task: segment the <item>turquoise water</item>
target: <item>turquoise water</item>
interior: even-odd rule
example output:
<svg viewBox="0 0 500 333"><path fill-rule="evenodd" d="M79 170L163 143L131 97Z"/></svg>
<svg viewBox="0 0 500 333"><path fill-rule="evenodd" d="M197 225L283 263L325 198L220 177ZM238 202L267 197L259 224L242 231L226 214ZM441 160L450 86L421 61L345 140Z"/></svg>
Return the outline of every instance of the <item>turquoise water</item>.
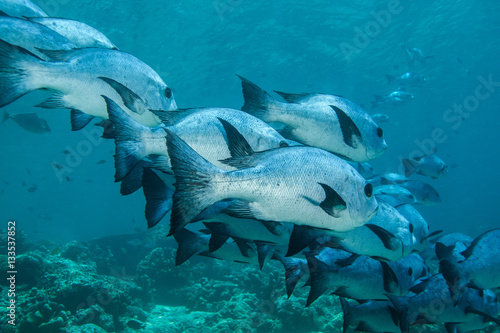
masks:
<svg viewBox="0 0 500 333"><path fill-rule="evenodd" d="M288 92L321 92L342 95L365 107L371 113L384 112L392 121L382 125L389 148L384 155L372 163L377 173L400 172L400 159L422 148L421 143L429 143L435 131L440 131L445 138L433 141L439 154L451 168L448 176L435 180L418 176L413 178L426 181L438 190L444 202L434 207L418 207L432 230L460 231L473 237L498 226L499 149L500 135L500 65L499 23L500 5L497 1L442 0L438 1L328 1L224 0L146 1L40 0L35 2L51 16L70 18L84 22L103 32L121 50L131 53L151 66L173 90L179 107L219 106L239 109L243 104L240 81L235 74L246 77L268 91L277 90ZM79 132L70 132L69 111L40 109L32 107L46 97L45 92L33 92L5 108L9 112L35 112L49 122L52 132L41 135L26 132L12 122L0 125L1 148L0 183L0 221L6 225L9 219L15 219L30 240L49 240L62 244L72 240L83 241L105 236L146 231L144 195L140 192L124 197L119 194L119 185L113 182L114 142L95 139L96 130L91 126ZM410 70L428 78L423 87L409 88L416 98L405 106L369 108L374 95L386 95L398 87L387 83L385 74L400 75ZM467 119L460 121L447 118L454 105L472 102L484 80L498 82L477 105L465 104L472 109ZM403 46L418 47L431 57L423 64L410 65ZM54 162L69 166L62 178L53 166ZM81 159L69 160L64 150L77 151Z"/></svg>
<svg viewBox="0 0 500 333"><path fill-rule="evenodd" d="M372 164L378 173L398 170L400 156L407 156L417 147L415 141L430 138L434 128L443 128L448 139L437 147L440 156L453 168L446 178L430 182L441 194L443 202L440 206L420 209L433 229L464 232L474 236L497 225L496 192L499 176L497 171L499 134L498 87L455 131L443 118L445 111L475 92L479 77L492 76L493 81L500 81L498 34L500 28L497 17L500 7L496 2L447 1L431 2L401 1L395 13L379 25L373 15L388 10L389 1L339 1L334 5L326 1L297 2L220 0L212 1L149 1L140 5L134 2L112 1L38 1L51 15L80 20L102 31L121 49L135 55L156 70L173 90L179 107L215 106L239 108L243 103L239 80L234 74L245 76L266 89L294 92L321 92L339 94L368 107L375 94L386 94L396 87L386 84L385 74L402 74L410 69L429 78L423 87L411 89L416 98L406 106L373 111L387 113L393 121L383 126L390 150ZM23 131L11 123L2 125L2 171L0 213L3 220L15 217L31 237L61 241L81 239L145 228L143 216L144 199L140 192L126 198L119 195L117 184L112 184L113 142L99 143L68 176L73 180L59 182L51 165L54 161L64 163L66 156L62 152L67 146L77 148L78 143L87 139L83 133L70 133L69 114L64 110L42 110L31 107L34 100L41 101L40 93L33 93L5 109L13 112L34 110L49 121L53 133L38 135ZM402 47L406 45L422 49L430 58L425 65L408 66L408 59ZM340 46L348 44L358 51L347 56ZM368 27L370 36L356 39ZM38 186L35 192L26 191L32 183ZM95 164L104 159L107 164Z"/></svg>

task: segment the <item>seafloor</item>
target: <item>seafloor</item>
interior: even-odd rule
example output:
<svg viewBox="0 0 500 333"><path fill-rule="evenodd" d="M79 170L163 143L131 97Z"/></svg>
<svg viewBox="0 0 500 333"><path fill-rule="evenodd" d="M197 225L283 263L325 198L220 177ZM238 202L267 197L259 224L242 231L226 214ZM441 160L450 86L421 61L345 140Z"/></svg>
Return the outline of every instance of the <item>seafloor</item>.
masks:
<svg viewBox="0 0 500 333"><path fill-rule="evenodd" d="M19 233L17 237L16 330L21 333L54 332L272 332L338 332L342 326L342 311L335 296L323 296L309 308L304 307L308 288L298 288L290 299L286 297L283 268L278 262L268 261L262 271L253 266L201 257L195 257L178 267L174 266L175 244L164 236L167 232L159 227L141 234L106 237L85 243L71 242L61 246L50 242L31 242ZM1 320L0 332L15 332L14 328L7 324L7 320ZM7 295L7 279L1 279L1 295ZM2 317L6 318L7 297L1 303ZM0 260L6 265L7 260L6 255L1 255ZM0 247L0 253L7 253L6 249ZM7 240L1 239L0 244L7 244Z"/></svg>

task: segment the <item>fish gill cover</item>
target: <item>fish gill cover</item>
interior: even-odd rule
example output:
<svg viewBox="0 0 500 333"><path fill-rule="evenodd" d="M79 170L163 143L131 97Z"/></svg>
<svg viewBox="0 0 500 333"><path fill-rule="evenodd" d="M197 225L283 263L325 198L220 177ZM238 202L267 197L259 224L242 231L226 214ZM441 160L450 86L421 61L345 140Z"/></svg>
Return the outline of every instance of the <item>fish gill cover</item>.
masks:
<svg viewBox="0 0 500 333"><path fill-rule="evenodd" d="M494 292L500 287L499 239L497 217L498 111L500 84L498 2L382 0L305 2L225 0L201 1L116 1L10 0L0 3L0 88L2 156L0 187L1 269L7 272L14 256L15 278L2 281L2 331L11 332L303 332L366 331L379 332L496 330L500 305Z"/></svg>

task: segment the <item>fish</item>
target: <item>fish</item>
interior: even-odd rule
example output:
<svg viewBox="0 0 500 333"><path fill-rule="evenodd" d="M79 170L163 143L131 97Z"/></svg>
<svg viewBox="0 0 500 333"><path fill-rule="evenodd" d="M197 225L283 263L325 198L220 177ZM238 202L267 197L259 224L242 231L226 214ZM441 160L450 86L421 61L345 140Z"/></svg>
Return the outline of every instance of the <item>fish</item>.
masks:
<svg viewBox="0 0 500 333"><path fill-rule="evenodd" d="M386 202L394 206L405 204L413 204L417 203L417 199L415 197L410 191L405 188L398 185L381 185L374 188L374 193L377 199L377 200L381 200ZM394 201L390 199L396 200Z"/></svg>
<svg viewBox="0 0 500 333"><path fill-rule="evenodd" d="M405 86L418 87L422 86L425 83L426 79L423 75L412 72L408 72L398 76L386 75L389 84L396 84Z"/></svg>
<svg viewBox="0 0 500 333"><path fill-rule="evenodd" d="M382 129L373 120L362 108L351 101L339 96L323 94L292 94L275 91L287 101L286 103L279 102L259 87L247 79L240 76L245 103L241 109L268 123L280 123L285 126L278 130L286 138L311 146L329 151L353 162L366 162L382 155L387 148Z"/></svg>
<svg viewBox="0 0 500 333"><path fill-rule="evenodd" d="M174 133L166 129L168 150L173 172L176 178L169 234L172 234L190 222L205 209L218 201L231 198L235 200L226 210L231 216L266 221L285 222L338 231L348 231L364 224L376 213L378 205L372 194L373 187L369 184L346 162L337 156L318 148L298 146L280 148L257 153L252 151L248 144L236 130L226 130L229 148L233 157L224 161L229 165L236 166L238 170L228 171L218 168L200 156Z"/></svg>
<svg viewBox="0 0 500 333"><path fill-rule="evenodd" d="M471 323L475 321L477 325L478 316L480 316L480 328L484 328L490 321L499 322L495 317L500 309L500 305L497 300L495 294L490 291L481 291L470 288L464 289L460 295L453 295L448 291L448 287L445 280L441 274L437 274L423 280L418 284L411 288L412 295L402 296L386 294L398 313L401 332L409 332L410 326L417 324L454 323Z"/></svg>
<svg viewBox="0 0 500 333"><path fill-rule="evenodd" d="M465 259L459 262L454 262L449 258L445 258L439 262L440 271L450 286L451 291L462 288L466 286L478 289L492 289L500 287L500 228L488 231L477 237L467 249L461 253Z"/></svg>
<svg viewBox="0 0 500 333"><path fill-rule="evenodd" d="M367 162L363 162L365 163L350 163L365 179L369 179L375 176L374 170L372 166Z"/></svg>
<svg viewBox="0 0 500 333"><path fill-rule="evenodd" d="M429 231L429 226L426 220L422 216L417 209L410 204L402 204L395 207L398 212L408 220L412 227L412 235L417 239L417 243L414 248L414 252L420 252L427 246L429 238L437 235L443 231L439 230L432 232Z"/></svg>
<svg viewBox="0 0 500 333"><path fill-rule="evenodd" d="M153 111L166 122L168 117L170 126L160 125L152 128L138 123L121 108L109 98L105 97L109 118L114 125L114 134L116 146L115 151L115 166L116 170L115 181L121 181L138 162L146 157L154 154L168 157L165 127L176 134L204 158L217 167L227 170L237 169L220 161L232 157L227 144L227 136L221 120L229 123L244 136L251 148L255 151L261 151L298 144L282 137L279 133L266 123L239 110L223 108L203 108L172 111L166 116L167 111ZM166 168L170 169L170 161L166 158ZM172 113L178 118L175 122L171 120Z"/></svg>
<svg viewBox="0 0 500 333"><path fill-rule="evenodd" d="M24 113L10 114L4 110L1 124L10 119L24 129L30 132L40 134L44 133L51 132L51 130L46 120L42 118L38 117L37 113Z"/></svg>
<svg viewBox="0 0 500 333"><path fill-rule="evenodd" d="M370 115L375 122L376 123L378 124L390 122L390 118L389 116L385 114L377 113L378 114L374 114Z"/></svg>
<svg viewBox="0 0 500 333"><path fill-rule="evenodd" d="M383 202L379 202L379 208L373 218L369 220L366 224L353 230L340 233L336 233L330 232L326 233L329 237L326 244L331 247L342 249L349 252L374 258L378 260L391 261L397 261L411 254L417 242L413 234L411 223L393 207Z"/></svg>
<svg viewBox="0 0 500 333"><path fill-rule="evenodd" d="M419 157L415 157L410 159L402 159L402 163L404 167L405 171L405 176L410 177L414 173L421 175L430 177L434 179L442 178L448 174L448 167L446 163L440 158L434 154L430 154Z"/></svg>
<svg viewBox="0 0 500 333"><path fill-rule="evenodd" d="M400 184L408 180L410 180L409 179L402 175L395 173L385 173L387 174L383 174L375 176L368 180L374 187L376 187L384 185L395 185Z"/></svg>
<svg viewBox="0 0 500 333"><path fill-rule="evenodd" d="M430 185L426 183L414 180L408 180L398 184L400 186L405 188L411 192L415 196L417 203L426 206L434 206L440 204L442 201L440 195L435 188Z"/></svg>
<svg viewBox="0 0 500 333"><path fill-rule="evenodd" d="M258 265L257 253L255 248L245 242L236 240L227 243L217 250L212 252L209 251L209 235L205 235L183 228L174 234L174 238L178 244L178 248L176 253L175 264L177 266L185 262L195 254L221 260Z"/></svg>
<svg viewBox="0 0 500 333"><path fill-rule="evenodd" d="M395 262L389 263L381 262L365 256L361 256L336 249L328 248L323 248L317 255L307 255L308 264L310 275L310 284L311 288L308 297L306 306L308 306L324 293L329 292L337 295L341 297L346 297L361 300L387 300L387 294L402 295L406 295L413 284L404 286L400 282L398 278L404 275L413 276L413 271L410 271L407 265L403 263L405 259Z"/></svg>
<svg viewBox="0 0 500 333"><path fill-rule="evenodd" d="M104 34L92 27L82 22L69 19L49 17L33 17L28 20L43 25L68 39L72 43L78 48L91 47L99 48L118 49Z"/></svg>
<svg viewBox="0 0 500 333"><path fill-rule="evenodd" d="M425 65L427 60L433 57L434 56L425 56L424 52L419 48L413 47L403 47L406 52L410 60L410 65L412 65L416 62L420 62L421 64Z"/></svg>
<svg viewBox="0 0 500 333"><path fill-rule="evenodd" d="M0 106L5 106L27 93L39 89L48 89L56 91L46 100L36 106L44 108L66 108L71 110L72 130L79 130L88 124L94 116L108 119L107 107L103 95L111 99L130 114L136 120L147 126L155 126L160 124L160 120L148 109L152 108L168 110L177 109L171 88L166 85L156 72L143 62L131 55L117 50L89 48L66 51L51 51L52 61L44 61L34 56L24 49L0 40ZM124 66L131 70L123 71Z"/></svg>
<svg viewBox="0 0 500 333"><path fill-rule="evenodd" d="M51 59L42 50L71 50L77 47L70 40L54 31L41 24L23 19L5 16L0 16L0 32L1 40L16 46L21 47L37 57L46 60Z"/></svg>
<svg viewBox="0 0 500 333"><path fill-rule="evenodd" d="M442 236L434 240L432 246L430 246L430 249L436 259L439 260L446 258L453 262L457 262L465 260L465 257L461 254L472 244L473 240L470 236L460 233L450 233Z"/></svg>
<svg viewBox="0 0 500 333"><path fill-rule="evenodd" d="M343 333L347 333L360 331L364 332L397 333L401 332L399 325L397 312L388 300L373 300L357 304L353 304L342 297L339 298L343 312Z"/></svg>
<svg viewBox="0 0 500 333"><path fill-rule="evenodd" d="M0 2L0 11L9 16L14 17L22 18L35 17L47 17L48 15L39 7L28 0L8 0Z"/></svg>
<svg viewBox="0 0 500 333"><path fill-rule="evenodd" d="M371 108L375 108L382 105L390 105L394 106L403 105L414 99L414 95L412 93L402 90L396 90L385 96L375 95L375 101L372 102Z"/></svg>

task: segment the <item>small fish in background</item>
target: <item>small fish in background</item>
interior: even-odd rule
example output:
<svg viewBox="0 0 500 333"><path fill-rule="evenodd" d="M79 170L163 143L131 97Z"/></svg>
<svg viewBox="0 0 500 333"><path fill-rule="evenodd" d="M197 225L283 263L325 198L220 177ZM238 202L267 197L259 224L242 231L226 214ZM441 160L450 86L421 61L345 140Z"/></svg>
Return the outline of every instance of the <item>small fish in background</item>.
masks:
<svg viewBox="0 0 500 333"><path fill-rule="evenodd" d="M38 186L37 185L33 185L28 188L28 192L32 193L36 191L38 188Z"/></svg>
<svg viewBox="0 0 500 333"><path fill-rule="evenodd" d="M355 163L349 162L349 164L355 168L360 174L362 176L366 179L369 179L375 176L375 174L373 168L368 162L360 163Z"/></svg>
<svg viewBox="0 0 500 333"><path fill-rule="evenodd" d="M448 174L448 167L446 163L440 158L434 154L426 155L420 157L416 157L411 159L402 159L402 163L404 167L405 171L405 176L408 177L415 173L421 175L430 177L434 179L442 178Z"/></svg>
<svg viewBox="0 0 500 333"><path fill-rule="evenodd" d="M388 115L380 113L376 113L378 114L374 114L370 115L371 117L377 124L390 122L390 118Z"/></svg>
<svg viewBox="0 0 500 333"><path fill-rule="evenodd" d="M54 162L53 161L52 166L55 168L59 170L65 169L64 168L64 166L58 162Z"/></svg>
<svg viewBox="0 0 500 333"><path fill-rule="evenodd" d="M389 104L394 106L403 105L414 99L414 95L411 93L401 89L400 89L393 92L388 95L383 96L379 95L375 95L375 101L372 101L372 104L371 108L375 108L381 105L385 105Z"/></svg>
<svg viewBox="0 0 500 333"><path fill-rule="evenodd" d="M389 84L397 84L407 86L415 87L419 87L423 86L423 85L426 80L426 79L423 75L412 72L408 72L398 76L386 75Z"/></svg>
<svg viewBox="0 0 500 333"><path fill-rule="evenodd" d="M434 56L426 56L423 51L419 48L413 47L404 47L404 49L409 57L410 61L410 65L412 65L416 63L414 62L418 62L425 66L427 60L433 57Z"/></svg>
<svg viewBox="0 0 500 333"><path fill-rule="evenodd" d="M96 163L99 164L101 165L106 163L106 160L100 160Z"/></svg>
<svg viewBox="0 0 500 333"><path fill-rule="evenodd" d="M46 120L38 117L37 113L26 113L10 114L4 111L1 124L10 119L14 120L13 121L24 129L30 132L39 134L44 133L52 131L51 130Z"/></svg>

